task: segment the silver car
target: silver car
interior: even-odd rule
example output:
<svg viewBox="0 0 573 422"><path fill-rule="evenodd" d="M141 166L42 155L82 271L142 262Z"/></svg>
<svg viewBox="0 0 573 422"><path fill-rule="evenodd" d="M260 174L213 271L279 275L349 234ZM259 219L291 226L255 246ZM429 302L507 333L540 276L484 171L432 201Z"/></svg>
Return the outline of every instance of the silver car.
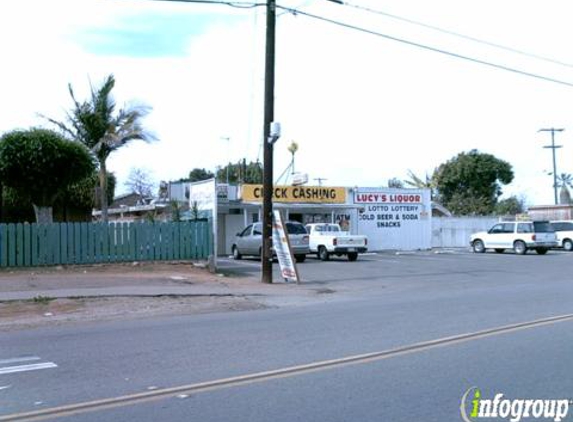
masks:
<svg viewBox="0 0 573 422"><path fill-rule="evenodd" d="M262 223L255 223L245 228L242 232L237 233L232 249L233 258L239 260L244 255L261 256L262 252ZM297 262L303 262L309 252L309 237L305 228L301 223L295 222L286 222L286 228L293 254Z"/></svg>

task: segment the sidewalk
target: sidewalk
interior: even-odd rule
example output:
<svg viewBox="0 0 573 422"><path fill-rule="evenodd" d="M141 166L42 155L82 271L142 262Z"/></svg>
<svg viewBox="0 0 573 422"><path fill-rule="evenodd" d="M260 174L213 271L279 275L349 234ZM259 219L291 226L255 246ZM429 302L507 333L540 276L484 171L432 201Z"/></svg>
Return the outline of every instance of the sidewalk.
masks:
<svg viewBox="0 0 573 422"><path fill-rule="evenodd" d="M164 315L245 310L323 302L327 299L317 291L316 286L281 282L270 285L261 283L258 278L231 274L211 274L205 268L188 263L129 263L101 265L0 270L0 327L34 326L52 323Z"/></svg>
<svg viewBox="0 0 573 422"><path fill-rule="evenodd" d="M258 296L284 294L287 286L289 291L296 290L300 292L308 290L304 286L283 282L267 285L252 277L238 277L221 273L217 274L209 273L203 266L186 263L144 263L135 265L131 263L121 264L61 267L52 267L18 270L0 270L0 301L27 300L40 296L52 298L138 296L148 297L163 296Z"/></svg>

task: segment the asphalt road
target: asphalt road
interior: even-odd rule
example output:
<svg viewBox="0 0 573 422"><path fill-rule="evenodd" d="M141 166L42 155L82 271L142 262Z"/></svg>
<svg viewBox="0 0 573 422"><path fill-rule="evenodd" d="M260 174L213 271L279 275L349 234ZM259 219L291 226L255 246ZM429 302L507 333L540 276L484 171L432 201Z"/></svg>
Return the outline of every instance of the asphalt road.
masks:
<svg viewBox="0 0 573 422"><path fill-rule="evenodd" d="M510 398L573 398L572 356L573 322L573 285L571 278L573 254L550 252L547 256L456 253L438 254L425 252L404 255L386 254L365 256L353 264L342 259L325 263L310 259L300 266L303 281L320 289L329 300L258 311L94 324L0 334L0 421L22 412L37 411L89 401L100 401L87 411L73 414L67 420L82 421L293 421L461 421L459 406L463 393L477 385L488 398L499 392ZM225 271L257 271L257 261L221 262ZM563 315L570 315L560 320L482 333L486 330ZM3 368L43 364L43 369L3 374ZM119 403L99 400L127 396ZM287 372L260 374L290 368ZM229 377L248 376L232 382ZM44 420L65 420L59 417L48 417ZM218 381L205 387L197 384ZM164 389L185 386L169 392ZM354 357L351 362L340 359Z"/></svg>

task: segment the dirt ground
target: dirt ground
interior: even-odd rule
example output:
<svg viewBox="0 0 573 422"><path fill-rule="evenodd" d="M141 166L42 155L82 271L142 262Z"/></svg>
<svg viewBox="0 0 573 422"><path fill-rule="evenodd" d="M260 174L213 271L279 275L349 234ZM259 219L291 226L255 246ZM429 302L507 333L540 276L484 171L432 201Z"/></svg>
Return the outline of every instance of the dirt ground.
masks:
<svg viewBox="0 0 573 422"><path fill-rule="evenodd" d="M116 297L112 298L89 298L55 299L45 303L38 303L31 301L0 302L0 331L75 323L110 320L120 320L161 316L184 315L214 312L241 311L267 308L262 304L244 297Z"/></svg>
<svg viewBox="0 0 573 422"><path fill-rule="evenodd" d="M252 279L234 277L222 274L211 274L204 268L188 263L131 263L125 264L60 267L40 269L0 270L0 331L34 327L107 320L115 320L163 316L262 309L268 307L246 291L258 283ZM10 293L25 292L31 297L25 300L6 300ZM51 291L56 297L60 292L74 289L74 296L59 298L51 296ZM131 293L125 296L113 293L118 287ZM97 288L98 297L90 295ZM137 296L139 290L145 291L145 295ZM106 288L110 290L113 294L105 295ZM182 293L168 293L174 289Z"/></svg>

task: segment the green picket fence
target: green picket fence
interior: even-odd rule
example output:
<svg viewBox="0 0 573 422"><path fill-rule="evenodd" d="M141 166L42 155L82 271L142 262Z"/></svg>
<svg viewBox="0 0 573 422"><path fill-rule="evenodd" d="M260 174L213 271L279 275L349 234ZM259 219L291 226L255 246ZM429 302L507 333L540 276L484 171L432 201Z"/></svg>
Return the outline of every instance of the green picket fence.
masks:
<svg viewBox="0 0 573 422"><path fill-rule="evenodd" d="M164 223L137 222L133 223L64 223L42 224L0 224L0 267L21 267L137 261L159 261L205 259L211 254L213 249L211 224L207 221Z"/></svg>

